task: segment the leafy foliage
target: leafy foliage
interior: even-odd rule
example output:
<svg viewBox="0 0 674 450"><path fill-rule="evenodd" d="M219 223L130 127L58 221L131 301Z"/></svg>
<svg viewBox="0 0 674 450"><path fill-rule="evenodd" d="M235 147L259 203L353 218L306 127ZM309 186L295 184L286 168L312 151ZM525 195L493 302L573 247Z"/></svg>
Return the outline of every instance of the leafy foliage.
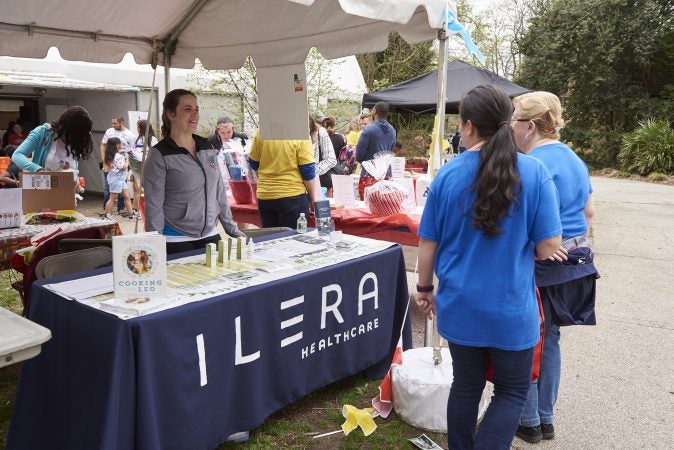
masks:
<svg viewBox="0 0 674 450"><path fill-rule="evenodd" d="M530 88L550 91L560 96L564 105L567 122L563 137L584 153L589 163L596 166L613 165L616 161L622 134L635 128L637 121L652 117L674 120L671 106L667 106L668 90L666 83L671 83L674 64L674 2L670 0L539 0L535 1L535 13L528 30L518 43L524 57L515 81Z"/></svg>
<svg viewBox="0 0 674 450"><path fill-rule="evenodd" d="M471 33L472 38L485 56L485 62L484 67L496 74L510 79L517 70L522 58L519 46L519 40L525 32L534 11L534 7L537 0L494 0L488 9L476 11L468 0L457 0L457 12L461 22ZM455 35L456 39L450 47L449 53L450 59L456 59L467 60L468 56L462 39ZM471 64L478 65L477 59L473 59Z"/></svg>
<svg viewBox="0 0 674 450"><path fill-rule="evenodd" d="M386 51L356 55L359 64L367 87L371 91L379 90L433 70L437 63L437 54L433 47L433 40L416 44L408 44L396 33L391 33L389 37L389 44Z"/></svg>
<svg viewBox="0 0 674 450"><path fill-rule="evenodd" d="M236 96L240 99L242 112L232 114L234 121L239 122L241 118L254 129L258 127L259 112L256 68L253 61L249 56L241 68L232 70L207 70L200 65L196 66L188 80L195 86L191 89L198 94L214 94L222 96ZM346 101L330 103L329 100L346 97L330 74L338 69L340 62L324 59L316 49L312 48L307 56L306 62L307 92L310 113L316 113L324 104L329 105L322 112L329 115L355 114L359 108Z"/></svg>
<svg viewBox="0 0 674 450"><path fill-rule="evenodd" d="M640 123L637 129L623 136L622 147L619 154L619 160L623 168L627 171L641 175L648 175L652 173L661 173L674 175L674 131L666 121L647 120Z"/></svg>

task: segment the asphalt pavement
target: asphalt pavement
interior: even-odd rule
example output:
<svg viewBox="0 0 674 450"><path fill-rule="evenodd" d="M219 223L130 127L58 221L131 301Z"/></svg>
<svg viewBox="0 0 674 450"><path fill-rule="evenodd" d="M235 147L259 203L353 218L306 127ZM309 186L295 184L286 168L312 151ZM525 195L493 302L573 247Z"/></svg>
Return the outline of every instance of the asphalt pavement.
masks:
<svg viewBox="0 0 674 450"><path fill-rule="evenodd" d="M601 276L597 283L596 312L598 325L566 327L562 329L562 378L555 414L555 439L530 445L516 437L512 448L523 449L674 449L674 186L662 185L618 179L593 177L594 197L597 212L591 227L596 263ZM415 346L423 344L423 320L418 313L413 312ZM413 269L414 249L406 248L408 270ZM416 279L412 273L408 278L410 286L414 286Z"/></svg>

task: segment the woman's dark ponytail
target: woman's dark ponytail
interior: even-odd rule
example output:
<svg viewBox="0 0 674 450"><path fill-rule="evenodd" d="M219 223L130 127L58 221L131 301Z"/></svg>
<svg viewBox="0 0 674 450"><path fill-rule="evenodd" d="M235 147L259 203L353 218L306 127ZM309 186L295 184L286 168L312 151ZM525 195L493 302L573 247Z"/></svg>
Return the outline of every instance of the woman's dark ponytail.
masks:
<svg viewBox="0 0 674 450"><path fill-rule="evenodd" d="M510 123L513 107L510 99L504 91L496 87L487 85L474 88L464 97L460 106L460 116L462 122L470 121L475 126L480 137L487 140L480 150L480 165L472 186L475 193L475 199L472 207L473 217L473 225L488 236L496 236L502 233L500 222L507 215L511 205L517 205L517 197L521 189L521 185L517 163L517 149Z"/></svg>

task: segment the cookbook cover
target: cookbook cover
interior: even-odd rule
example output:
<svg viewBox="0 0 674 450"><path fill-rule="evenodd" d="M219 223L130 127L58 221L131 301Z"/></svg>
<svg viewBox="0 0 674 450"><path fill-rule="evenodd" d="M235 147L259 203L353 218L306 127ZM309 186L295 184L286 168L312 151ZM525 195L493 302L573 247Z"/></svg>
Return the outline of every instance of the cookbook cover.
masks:
<svg viewBox="0 0 674 450"><path fill-rule="evenodd" d="M112 238L114 291L115 299L126 304L130 300L136 299L140 302L145 299L163 298L167 295L166 246L165 237L155 232L116 236Z"/></svg>

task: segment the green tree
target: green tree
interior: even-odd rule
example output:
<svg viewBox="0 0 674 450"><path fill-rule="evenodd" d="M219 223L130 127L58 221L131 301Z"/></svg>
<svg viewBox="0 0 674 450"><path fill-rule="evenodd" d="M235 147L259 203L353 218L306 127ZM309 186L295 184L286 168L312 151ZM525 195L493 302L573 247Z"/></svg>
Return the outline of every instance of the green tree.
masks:
<svg viewBox="0 0 674 450"><path fill-rule="evenodd" d="M560 96L564 106L567 123L562 136L574 145L575 149L585 153L586 161L598 166L615 165L623 133L633 129L639 120L668 114L666 101L667 83L672 83L673 52L674 8L672 0L542 0L537 3L535 14L527 31L518 41L523 57L516 79L518 83L533 89L550 91Z"/></svg>
<svg viewBox="0 0 674 450"><path fill-rule="evenodd" d="M258 128L258 120L259 114L256 69L252 59L248 57L241 68L232 70L208 70L197 64L194 71L188 78L193 90L200 94L205 94L225 96L237 96L241 100L244 121L254 128ZM314 112L321 110L326 114L344 117L349 117L354 114L358 107L348 102L331 100L346 98L345 94L330 75L339 68L340 62L333 60L325 60L316 49L312 48L309 52L305 62L307 81L307 92L309 111ZM235 121L239 118L237 114L233 114Z"/></svg>
<svg viewBox="0 0 674 450"><path fill-rule="evenodd" d="M409 44L396 33L391 33L389 37L389 43L386 50L379 52L356 55L367 87L372 92L406 80L430 71L436 67L437 61L437 52L434 47L434 41L428 41L416 44Z"/></svg>

